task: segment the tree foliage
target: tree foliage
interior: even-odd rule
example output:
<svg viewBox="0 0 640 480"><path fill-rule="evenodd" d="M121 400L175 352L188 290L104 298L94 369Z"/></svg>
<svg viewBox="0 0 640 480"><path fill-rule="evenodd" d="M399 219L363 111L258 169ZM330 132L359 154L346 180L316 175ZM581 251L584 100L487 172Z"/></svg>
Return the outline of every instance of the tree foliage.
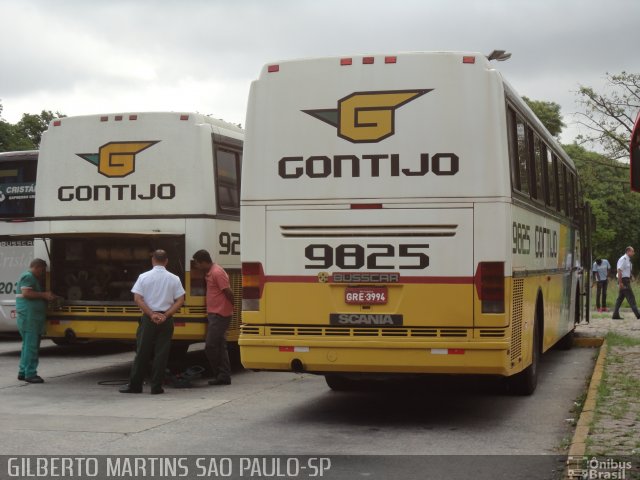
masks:
<svg viewBox="0 0 640 480"><path fill-rule="evenodd" d="M532 100L525 96L521 97L527 104L547 129L553 136L558 137L566 125L562 121L562 117L560 113L561 106L554 102L546 101Z"/></svg>
<svg viewBox="0 0 640 480"><path fill-rule="evenodd" d="M0 117L0 152L28 150L34 150L39 148L40 141L42 133L46 130L50 122L55 118L60 118L64 116L58 112L54 112L42 110L40 114L23 114L19 122L15 124L11 124ZM0 103L0 116L2 112L2 106Z"/></svg>
<svg viewBox="0 0 640 480"><path fill-rule="evenodd" d="M628 166L608 158L601 154L587 150L578 144L564 146L565 151L573 160L577 168L581 187L584 197L590 204L596 220L596 228L592 236L593 253L595 257L609 258L610 263L618 259L628 245L640 246L640 196L630 191Z"/></svg>
<svg viewBox="0 0 640 480"><path fill-rule="evenodd" d="M594 146L605 155L612 159L627 159L629 155L630 136L636 118L640 109L640 74L627 73L623 71L619 74L606 73L607 86L605 92L599 92L588 86L580 86L578 93L578 102L585 110L577 114L579 124L583 126L587 131L576 139L582 145Z"/></svg>

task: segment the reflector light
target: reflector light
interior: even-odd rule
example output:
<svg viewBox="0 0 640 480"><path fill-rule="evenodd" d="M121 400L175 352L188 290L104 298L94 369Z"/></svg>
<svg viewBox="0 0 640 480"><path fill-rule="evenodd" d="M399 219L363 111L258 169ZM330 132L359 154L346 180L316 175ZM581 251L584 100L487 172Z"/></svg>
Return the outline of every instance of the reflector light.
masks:
<svg viewBox="0 0 640 480"><path fill-rule="evenodd" d="M53 126L60 126L61 124L61 120L56 120L53 122Z"/></svg>
<svg viewBox="0 0 640 480"><path fill-rule="evenodd" d="M385 59L385 63L388 64L395 64L397 61L397 57L395 56L386 56Z"/></svg>
<svg viewBox="0 0 640 480"><path fill-rule="evenodd" d="M60 321L58 320L51 320L49 321L51 325L59 325L60 323Z"/></svg>
<svg viewBox="0 0 640 480"><path fill-rule="evenodd" d="M267 70L268 70L269 73L279 72L279 65L269 65Z"/></svg>
<svg viewBox="0 0 640 480"><path fill-rule="evenodd" d="M444 348L439 349L437 348L431 348L431 353L435 355L458 355L465 354L465 350L464 349Z"/></svg>
<svg viewBox="0 0 640 480"><path fill-rule="evenodd" d="M101 122L105 122L108 121L108 117L106 116L101 116L100 119Z"/></svg>
<svg viewBox="0 0 640 480"><path fill-rule="evenodd" d="M504 286L504 262L479 262L476 273L475 284L479 300L482 300L482 313L504 313L504 297L505 293Z"/></svg>
<svg viewBox="0 0 640 480"><path fill-rule="evenodd" d="M362 63L365 64L373 64L374 62L374 57L363 57Z"/></svg>
<svg viewBox="0 0 640 480"><path fill-rule="evenodd" d="M279 346L279 351L282 352L288 352L305 353L310 351L309 347L303 346Z"/></svg>
<svg viewBox="0 0 640 480"><path fill-rule="evenodd" d="M185 121L189 119L189 115L185 114L184 114L180 116L180 120L183 121Z"/></svg>
<svg viewBox="0 0 640 480"><path fill-rule="evenodd" d="M129 116L129 120L130 120L134 121L138 119L137 115L131 115Z"/></svg>
<svg viewBox="0 0 640 480"><path fill-rule="evenodd" d="M343 66L353 65L352 64L352 59L350 58L342 58L340 61L340 65Z"/></svg>
<svg viewBox="0 0 640 480"><path fill-rule="evenodd" d="M263 268L261 263L257 262L247 262L242 264L242 276L243 300L250 300L259 299L262 297L262 293L265 281Z"/></svg>
<svg viewBox="0 0 640 480"><path fill-rule="evenodd" d="M382 209L384 205L377 203L379 204L351 204L350 207L352 209Z"/></svg>
<svg viewBox="0 0 640 480"><path fill-rule="evenodd" d="M180 322L174 321L174 326L177 326L182 327L186 326L186 322Z"/></svg>
<svg viewBox="0 0 640 480"><path fill-rule="evenodd" d="M475 64L475 57L473 56L464 56L463 59L463 63L466 64Z"/></svg>
<svg viewBox="0 0 640 480"><path fill-rule="evenodd" d="M123 117L122 115L118 115L116 116L115 116L114 120L117 121L122 121Z"/></svg>

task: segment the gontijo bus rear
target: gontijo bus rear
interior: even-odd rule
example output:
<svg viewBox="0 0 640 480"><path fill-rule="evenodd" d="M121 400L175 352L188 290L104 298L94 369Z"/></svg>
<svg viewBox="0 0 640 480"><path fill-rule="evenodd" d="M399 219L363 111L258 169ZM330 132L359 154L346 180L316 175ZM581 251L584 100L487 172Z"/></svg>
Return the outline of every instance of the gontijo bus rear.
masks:
<svg viewBox="0 0 640 480"><path fill-rule="evenodd" d="M241 230L243 234L243 323L240 340L243 365L252 369L306 371L325 375L331 388L341 388L359 373L468 373L508 375L519 392L530 393L535 389L538 356L572 331L578 311L580 268L576 172L570 159L483 55L471 53L413 53L290 61L266 65L252 86L248 106L241 207Z"/></svg>
<svg viewBox="0 0 640 480"><path fill-rule="evenodd" d="M243 131L235 125L195 113L140 112L69 117L54 120L43 136L38 173L35 231L45 240L36 242L37 255L49 260L49 287L66 301L47 313L47 335L58 342L83 338L134 339L140 310L134 304L130 290L138 275L150 268L150 252L159 247L169 254L168 269L180 277L187 292L185 304L175 317L174 340L197 341L204 339L206 319L203 275L189 266L194 252L202 248L208 249L219 264L229 271L234 287L240 292L239 189ZM229 334L230 340L238 340L239 308Z"/></svg>

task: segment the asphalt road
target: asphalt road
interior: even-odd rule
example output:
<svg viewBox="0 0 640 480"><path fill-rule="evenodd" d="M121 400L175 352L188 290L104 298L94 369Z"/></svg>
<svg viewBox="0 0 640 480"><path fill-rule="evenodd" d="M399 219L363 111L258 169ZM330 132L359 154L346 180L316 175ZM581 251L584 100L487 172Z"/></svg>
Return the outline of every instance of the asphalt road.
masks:
<svg viewBox="0 0 640 480"><path fill-rule="evenodd" d="M47 383L35 386L16 380L20 342L5 339L0 344L0 455L180 455L259 456L282 455L300 458L329 456L332 466L323 478L469 478L555 478L563 465L563 446L572 434L570 423L574 401L584 392L595 355L593 350L550 351L542 358L540 383L535 394L527 398L504 395L500 380L475 377L438 377L410 383L394 383L374 391L332 392L321 377L288 373L251 372L236 368L231 386L211 387L201 378L192 389L167 389L166 395L127 395L118 393L119 384L127 380L133 353L130 346L98 343L61 348L44 341L39 373ZM193 346L186 364L204 364L202 352Z"/></svg>

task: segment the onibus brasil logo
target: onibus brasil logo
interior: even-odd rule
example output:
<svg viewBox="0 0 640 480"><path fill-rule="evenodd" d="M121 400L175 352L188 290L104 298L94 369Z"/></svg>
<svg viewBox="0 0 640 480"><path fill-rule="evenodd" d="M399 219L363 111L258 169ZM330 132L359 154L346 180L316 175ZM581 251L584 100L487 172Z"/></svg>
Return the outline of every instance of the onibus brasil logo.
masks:
<svg viewBox="0 0 640 480"><path fill-rule="evenodd" d="M324 122L337 128L337 136L354 143L376 143L395 134L395 111L402 106L429 92L434 89L418 89L416 90L403 90L368 92L355 92L339 100L337 109L319 109L302 111Z"/></svg>
<svg viewBox="0 0 640 480"><path fill-rule="evenodd" d="M103 175L110 178L119 178L128 176L135 171L136 155L137 154L160 142L158 141L127 141L125 142L110 142L105 144L100 147L98 153L94 153L76 154L81 158L98 167L98 172Z"/></svg>

